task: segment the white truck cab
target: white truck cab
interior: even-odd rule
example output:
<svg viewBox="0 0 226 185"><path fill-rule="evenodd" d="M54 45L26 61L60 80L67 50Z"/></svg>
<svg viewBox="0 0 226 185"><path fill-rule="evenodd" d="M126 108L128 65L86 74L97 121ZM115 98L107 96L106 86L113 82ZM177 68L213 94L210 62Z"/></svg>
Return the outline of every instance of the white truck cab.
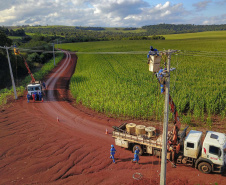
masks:
<svg viewBox="0 0 226 185"><path fill-rule="evenodd" d="M203 144L202 148L201 155L197 161L196 162L196 168L197 166L199 170L205 173L216 172L220 172L220 173L225 169L226 165L226 137L224 133L222 133L211 131L207 131Z"/></svg>
<svg viewBox="0 0 226 185"><path fill-rule="evenodd" d="M35 92L37 92L39 95L39 92L42 92L42 88L41 84L37 83L33 83L28 85L27 86L27 90L29 95L31 95Z"/></svg>

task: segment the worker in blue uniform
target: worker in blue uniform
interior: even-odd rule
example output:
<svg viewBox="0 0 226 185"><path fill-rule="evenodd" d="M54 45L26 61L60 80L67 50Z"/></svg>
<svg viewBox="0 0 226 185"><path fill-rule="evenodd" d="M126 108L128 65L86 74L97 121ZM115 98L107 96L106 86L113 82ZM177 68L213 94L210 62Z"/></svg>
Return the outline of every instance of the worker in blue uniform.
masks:
<svg viewBox="0 0 226 185"><path fill-rule="evenodd" d="M43 100L42 99L42 92L39 92L39 101Z"/></svg>
<svg viewBox="0 0 226 185"><path fill-rule="evenodd" d="M34 92L35 97L35 101L39 100L38 99L37 100L38 96L37 92Z"/></svg>
<svg viewBox="0 0 226 185"><path fill-rule="evenodd" d="M138 147L137 146L134 152L134 160L133 158L132 162L135 162L135 160L138 165L139 157L139 153L140 151Z"/></svg>
<svg viewBox="0 0 226 185"><path fill-rule="evenodd" d="M42 84L42 85L44 89L46 89L46 85L44 81Z"/></svg>
<svg viewBox="0 0 226 185"><path fill-rule="evenodd" d="M162 75L163 71L163 69L161 66L160 69L157 76L158 76L158 77L159 83L163 77L163 73ZM163 95L164 91L164 86L161 82L160 84L161 92Z"/></svg>
<svg viewBox="0 0 226 185"><path fill-rule="evenodd" d="M159 54L158 50L153 48L153 46L150 46L150 50L147 55L147 57L148 59L150 55L159 55Z"/></svg>
<svg viewBox="0 0 226 185"><path fill-rule="evenodd" d="M115 160L114 155L116 151L116 148L115 150L114 145L111 145L110 154L110 158L113 159L113 163L115 163Z"/></svg>
<svg viewBox="0 0 226 185"><path fill-rule="evenodd" d="M27 93L27 101L29 104L30 97L29 93Z"/></svg>

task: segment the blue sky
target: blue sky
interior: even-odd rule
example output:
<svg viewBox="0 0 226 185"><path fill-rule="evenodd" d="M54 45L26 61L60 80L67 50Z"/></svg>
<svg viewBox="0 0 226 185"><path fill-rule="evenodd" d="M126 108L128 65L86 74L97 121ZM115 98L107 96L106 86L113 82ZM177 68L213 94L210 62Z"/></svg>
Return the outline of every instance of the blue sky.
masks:
<svg viewBox="0 0 226 185"><path fill-rule="evenodd" d="M56 25L79 26L89 26L112 27L140 27L146 25L151 25L164 23L173 24L194 24L198 25L209 24L226 24L226 0L171 0L167 1L161 0L0 0L0 26L31 25Z"/></svg>

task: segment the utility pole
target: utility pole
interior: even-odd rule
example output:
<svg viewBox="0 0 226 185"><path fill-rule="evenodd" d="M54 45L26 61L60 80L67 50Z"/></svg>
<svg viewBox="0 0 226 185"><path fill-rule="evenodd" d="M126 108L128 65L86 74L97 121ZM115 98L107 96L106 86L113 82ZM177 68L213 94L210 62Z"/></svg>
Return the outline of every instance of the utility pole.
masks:
<svg viewBox="0 0 226 185"><path fill-rule="evenodd" d="M170 77L170 66L171 54L169 53L167 53L168 62L167 65L167 71L165 75L164 76L166 77L165 84L165 101L164 116L163 131L163 135L162 139L163 143L162 147L161 164L160 184L161 185L166 185L166 168L167 158L166 160L167 152L167 142L168 124L169 106L169 95Z"/></svg>
<svg viewBox="0 0 226 185"><path fill-rule="evenodd" d="M11 64L9 56L8 50L10 47L3 46L5 47L0 47L1 48L2 48L6 49L8 60L8 61L10 72L12 83L12 87L13 85L15 99L19 98L17 96L17 94L15 84L13 75L12 71Z"/></svg>
<svg viewBox="0 0 226 185"><path fill-rule="evenodd" d="M170 71L174 70L175 68L174 69L170 69L171 54L177 51L175 50L169 50L166 52L165 53L167 56L168 63L167 64L167 70L164 74L165 80L165 101L164 114L163 131L162 141L163 143L162 147L161 164L160 184L161 185L166 185L166 173L167 155L167 146L168 140L167 136L168 132L168 127L169 109L169 101L170 83Z"/></svg>

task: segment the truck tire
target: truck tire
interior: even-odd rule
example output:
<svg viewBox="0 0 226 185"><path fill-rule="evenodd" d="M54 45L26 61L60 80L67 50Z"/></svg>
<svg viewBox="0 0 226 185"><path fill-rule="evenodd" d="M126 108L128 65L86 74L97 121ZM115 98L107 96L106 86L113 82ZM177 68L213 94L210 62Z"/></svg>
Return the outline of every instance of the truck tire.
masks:
<svg viewBox="0 0 226 185"><path fill-rule="evenodd" d="M207 174L211 173L212 169L211 170L211 165L209 163L205 162L200 162L202 163L199 163L198 167L199 171L203 172L203 173Z"/></svg>
<svg viewBox="0 0 226 185"><path fill-rule="evenodd" d="M133 154L135 151L137 146L139 150L139 154L137 155L141 156L143 153L143 151L140 145L134 145L133 150Z"/></svg>

